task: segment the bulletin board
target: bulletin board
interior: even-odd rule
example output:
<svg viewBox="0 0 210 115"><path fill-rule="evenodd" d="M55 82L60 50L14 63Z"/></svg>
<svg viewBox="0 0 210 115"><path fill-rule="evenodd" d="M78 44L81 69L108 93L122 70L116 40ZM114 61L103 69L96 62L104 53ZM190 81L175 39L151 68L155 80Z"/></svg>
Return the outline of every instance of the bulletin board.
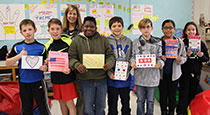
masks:
<svg viewBox="0 0 210 115"><path fill-rule="evenodd" d="M80 10L82 17L86 16L91 15L95 17L99 14L101 15L100 19L97 19L97 22L100 22L100 24L97 23L98 29L99 27L98 31L106 35L110 34L108 27L107 29L109 19L113 16L122 16L124 23L124 28L122 33L133 40L134 39L139 37L140 33L137 27L138 21L142 18L150 18L153 22L153 26L154 28L152 34L154 36L160 37L163 35L161 29L162 22L166 19L170 19L174 20L176 24L176 28L182 29L187 22L192 20L192 0L9 0L1 0L0 3L0 46L8 45L8 48L11 48L13 44L23 39L23 38L20 34L19 27L19 23L22 19L27 18L34 20L37 26L39 35L35 36L37 37L39 42L45 43L47 40L41 38L50 37L46 30L47 28L46 23L51 17L56 17L62 20L63 14L64 9L70 4L75 4L79 5L82 9ZM31 7L32 8L42 9L44 14L47 14L43 17L36 17L38 16L35 12L31 13ZM48 8L51 7L47 10L44 10L43 9L43 5ZM133 25L129 31L128 28L132 23ZM107 10L101 10L100 5L102 5L101 9L104 8Z"/></svg>

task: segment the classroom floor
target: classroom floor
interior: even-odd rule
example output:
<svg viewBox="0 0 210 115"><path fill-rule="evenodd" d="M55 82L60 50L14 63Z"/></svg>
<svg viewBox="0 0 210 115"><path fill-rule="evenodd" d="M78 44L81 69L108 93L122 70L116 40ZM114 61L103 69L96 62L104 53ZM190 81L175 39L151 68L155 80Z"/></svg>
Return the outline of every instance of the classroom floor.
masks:
<svg viewBox="0 0 210 115"><path fill-rule="evenodd" d="M136 101L137 98L133 92L130 93L130 99L131 97L130 101L131 111L131 115L136 115L136 110L137 106ZM52 104L51 109L52 115L62 115L60 109L59 102L55 100L52 100L51 102ZM160 109L159 102L155 100L154 109L154 115L161 115ZM120 100L118 100L119 105L118 108L119 115L121 115L120 111L121 109ZM107 111L108 109L107 105L106 103L106 107L105 111L107 115Z"/></svg>

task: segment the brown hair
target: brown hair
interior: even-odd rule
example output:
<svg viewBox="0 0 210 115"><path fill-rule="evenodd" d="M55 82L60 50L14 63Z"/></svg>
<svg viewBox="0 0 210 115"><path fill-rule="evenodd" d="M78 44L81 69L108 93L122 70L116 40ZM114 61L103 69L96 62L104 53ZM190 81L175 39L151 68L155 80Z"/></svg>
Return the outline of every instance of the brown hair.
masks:
<svg viewBox="0 0 210 115"><path fill-rule="evenodd" d="M29 25L27 24L31 25L32 25L32 26L35 30L36 27L34 22L30 19L25 19L21 21L19 25L20 30L22 30L22 25Z"/></svg>
<svg viewBox="0 0 210 115"><path fill-rule="evenodd" d="M69 27L69 23L67 19L67 16L68 12L73 11L71 10L76 10L77 14L77 17L76 26L78 26L78 29L81 30L82 25L81 16L78 8L76 7L78 6L73 5L69 5L65 10L63 18L63 30L66 31Z"/></svg>
<svg viewBox="0 0 210 115"><path fill-rule="evenodd" d="M62 24L60 20L56 18L54 18L50 19L50 21L48 23L48 27L49 29L51 24L56 24L60 26L62 29Z"/></svg>
<svg viewBox="0 0 210 115"><path fill-rule="evenodd" d="M141 20L140 20L138 24L138 27L139 29L144 27L146 24L150 23L151 25L151 27L153 27L152 22L150 19L146 18L145 18Z"/></svg>
<svg viewBox="0 0 210 115"><path fill-rule="evenodd" d="M121 17L115 16L113 17L109 20L109 28L111 29L112 24L116 22L121 23L121 24L124 28L123 19Z"/></svg>

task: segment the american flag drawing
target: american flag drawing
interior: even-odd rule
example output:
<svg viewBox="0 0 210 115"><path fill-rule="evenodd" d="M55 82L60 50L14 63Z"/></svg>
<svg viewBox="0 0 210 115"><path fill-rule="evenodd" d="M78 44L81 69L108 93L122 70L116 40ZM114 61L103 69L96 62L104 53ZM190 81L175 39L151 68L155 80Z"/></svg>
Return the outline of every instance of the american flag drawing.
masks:
<svg viewBox="0 0 210 115"><path fill-rule="evenodd" d="M68 54L63 52L59 52L51 51L49 53L49 60L50 58L49 63L49 69L47 70L52 71L60 71L60 72L68 70L69 66L68 68L69 63L68 65L69 61L68 63Z"/></svg>

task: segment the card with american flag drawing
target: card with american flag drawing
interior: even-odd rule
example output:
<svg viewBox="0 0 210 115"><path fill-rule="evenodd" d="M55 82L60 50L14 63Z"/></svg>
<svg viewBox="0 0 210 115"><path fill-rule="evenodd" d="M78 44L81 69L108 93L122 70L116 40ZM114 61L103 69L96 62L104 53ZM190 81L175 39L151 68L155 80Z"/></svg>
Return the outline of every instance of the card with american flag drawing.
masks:
<svg viewBox="0 0 210 115"><path fill-rule="evenodd" d="M60 72L67 71L69 68L69 62L68 53L64 52L49 51L49 57L48 70L51 71L55 71Z"/></svg>

